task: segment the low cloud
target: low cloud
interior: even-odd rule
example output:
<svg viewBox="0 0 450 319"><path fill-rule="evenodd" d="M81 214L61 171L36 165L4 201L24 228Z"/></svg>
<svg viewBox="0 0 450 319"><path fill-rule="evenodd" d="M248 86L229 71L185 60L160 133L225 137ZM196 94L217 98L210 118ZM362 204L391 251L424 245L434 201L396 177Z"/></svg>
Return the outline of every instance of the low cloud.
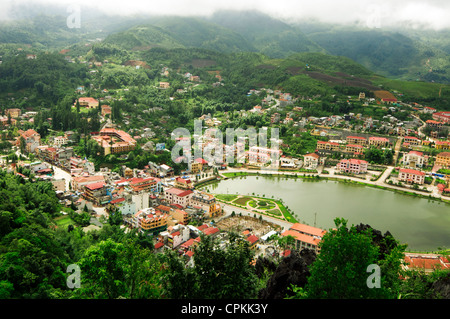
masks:
<svg viewBox="0 0 450 319"><path fill-rule="evenodd" d="M99 0L94 2L90 0L36 0L31 2L27 0L1 0L3 9L0 13L0 19L12 18L11 8L15 10L15 14L21 16L17 8L35 7L39 4L47 6L57 6L61 9L76 4L81 6L87 10L92 10L113 15L148 14L155 15L205 16L210 15L219 10L257 10L277 18L281 18L287 21L296 22L312 19L323 22L343 24L356 23L365 24L369 27L379 27L401 25L406 24L412 26L422 27L426 26L435 29L450 28L450 3L445 0L399 0L395 1L389 0L290 0L230 0L226 1L208 0L126 0Z"/></svg>

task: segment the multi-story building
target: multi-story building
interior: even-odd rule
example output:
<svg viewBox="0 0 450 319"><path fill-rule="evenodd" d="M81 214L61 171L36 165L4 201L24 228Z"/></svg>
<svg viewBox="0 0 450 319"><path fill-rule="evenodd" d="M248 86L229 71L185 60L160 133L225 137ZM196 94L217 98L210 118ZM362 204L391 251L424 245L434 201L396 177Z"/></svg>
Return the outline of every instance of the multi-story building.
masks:
<svg viewBox="0 0 450 319"><path fill-rule="evenodd" d="M138 211L133 217L130 221L131 225L135 228L137 228L142 231L151 233L156 234L163 231L167 230L167 224L169 215L158 210L152 207Z"/></svg>
<svg viewBox="0 0 450 319"><path fill-rule="evenodd" d="M441 152L443 153L439 153L436 157L435 165L441 166L443 168L450 168L450 152Z"/></svg>
<svg viewBox="0 0 450 319"><path fill-rule="evenodd" d="M164 190L165 199L168 203L173 204L177 204L184 208L188 206L190 202L190 200L194 193L190 190L184 190L173 187L168 189Z"/></svg>
<svg viewBox="0 0 450 319"><path fill-rule="evenodd" d="M367 143L367 139L363 137L355 136L349 136L346 138L347 144L355 144L365 146Z"/></svg>
<svg viewBox="0 0 450 319"><path fill-rule="evenodd" d="M264 164L272 162L271 163L277 166L279 165L279 161L282 154L282 151L277 149L265 148L267 147L251 146L248 152L248 160L250 164L260 163Z"/></svg>
<svg viewBox="0 0 450 319"><path fill-rule="evenodd" d="M5 112L6 116L10 116L12 118L17 118L21 116L21 109L17 108L10 108L12 109L7 109Z"/></svg>
<svg viewBox="0 0 450 319"><path fill-rule="evenodd" d="M363 174L367 172L368 166L368 162L363 160L353 159L343 159L337 164L336 168L341 172L356 174Z"/></svg>
<svg viewBox="0 0 450 319"><path fill-rule="evenodd" d="M92 109L93 108L95 108L99 106L99 101L94 98L90 97L80 97L78 100L80 107ZM76 102L75 105L73 106L76 106Z"/></svg>
<svg viewBox="0 0 450 319"><path fill-rule="evenodd" d="M422 185L424 182L425 177L425 173L417 170L411 169L400 169L398 178L400 181Z"/></svg>
<svg viewBox="0 0 450 319"><path fill-rule="evenodd" d="M370 146L379 147L385 147L389 146L390 142L388 138L380 137L370 137L369 140L369 144Z"/></svg>
<svg viewBox="0 0 450 319"><path fill-rule="evenodd" d="M450 149L450 141L438 141L436 142L435 143L435 148L437 149L446 150Z"/></svg>
<svg viewBox="0 0 450 319"><path fill-rule="evenodd" d="M303 166L306 168L314 169L318 167L319 163L320 157L318 154L314 153L312 153L304 155L304 162Z"/></svg>
<svg viewBox="0 0 450 319"><path fill-rule="evenodd" d="M212 195L204 192L196 191L195 191L193 195L190 199L189 206L202 208L201 209L211 218L217 216L221 211L221 207L219 203L217 203L216 198Z"/></svg>
<svg viewBox="0 0 450 319"><path fill-rule="evenodd" d="M418 138L413 136L406 136L405 135L403 143L404 141L404 143L408 143L410 145L421 145L422 141Z"/></svg>
<svg viewBox="0 0 450 319"><path fill-rule="evenodd" d="M128 152L134 149L136 145L136 141L127 133L123 131L112 128L103 128L99 133L99 134L92 137L95 141L96 140L103 149L104 155L120 153L124 152Z"/></svg>
<svg viewBox="0 0 450 319"><path fill-rule="evenodd" d="M136 192L142 192L140 191L149 192L153 192L157 191L158 185L161 181L157 178L151 177L145 178L137 177L134 177L130 178L124 178L120 180L115 182L116 187L121 187L128 188L133 191Z"/></svg>
<svg viewBox="0 0 450 319"><path fill-rule="evenodd" d="M326 231L319 228L314 227L298 223L295 223L287 230L282 233L281 236L292 236L295 240L295 249L300 250L306 248L314 250L318 253L320 251L319 246L320 241L326 233Z"/></svg>
<svg viewBox="0 0 450 319"><path fill-rule="evenodd" d="M40 145L41 138L39 133L32 129L28 129L27 131L19 130L18 129L19 137L15 143L16 146L20 146L20 142L21 138L23 138L25 142L26 150L28 152L34 153L37 147L41 146Z"/></svg>
<svg viewBox="0 0 450 319"><path fill-rule="evenodd" d="M103 205L109 203L111 198L112 197L108 196L107 191L106 184L102 182L97 182L99 183L91 183L84 186L84 190L83 197L87 200L95 204L99 205Z"/></svg>
<svg viewBox="0 0 450 319"><path fill-rule="evenodd" d="M445 111L447 112L442 112L434 113L432 116L434 120L446 123L450 123L450 111Z"/></svg>
<svg viewBox="0 0 450 319"><path fill-rule="evenodd" d="M345 151L353 154L358 155L363 153L364 147L362 145L354 144L347 144L346 147Z"/></svg>
<svg viewBox="0 0 450 319"><path fill-rule="evenodd" d="M191 189L193 189L193 183L190 179L186 179L179 177L178 176L175 180L174 186L177 188L186 190Z"/></svg>
<svg viewBox="0 0 450 319"><path fill-rule="evenodd" d="M403 159L403 165L404 165L411 168L419 167L423 167L425 160L424 154L421 152L415 151L411 151L405 155Z"/></svg>
<svg viewBox="0 0 450 319"><path fill-rule="evenodd" d="M83 191L84 187L87 185L97 183L105 183L105 180L103 175L96 175L94 176L90 176L84 177L86 176L73 177L71 183L72 190L77 191Z"/></svg>
<svg viewBox="0 0 450 319"><path fill-rule="evenodd" d="M332 142L318 141L317 146L317 150L320 151L324 150L325 151L330 151L335 152L340 151L340 144L338 143Z"/></svg>

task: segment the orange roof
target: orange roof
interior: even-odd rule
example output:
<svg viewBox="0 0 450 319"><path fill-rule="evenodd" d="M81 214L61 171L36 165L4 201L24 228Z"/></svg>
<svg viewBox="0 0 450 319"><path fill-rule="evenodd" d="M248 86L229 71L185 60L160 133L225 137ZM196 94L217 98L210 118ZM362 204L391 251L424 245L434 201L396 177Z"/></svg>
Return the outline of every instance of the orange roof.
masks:
<svg viewBox="0 0 450 319"><path fill-rule="evenodd" d="M320 239L309 235L302 234L296 231L292 230L287 230L280 235L285 236L291 236L295 238L297 240L317 246L320 241Z"/></svg>
<svg viewBox="0 0 450 319"><path fill-rule="evenodd" d="M325 233L326 231L322 229L307 225L299 223L294 223L290 228L290 230L294 230L295 231L304 233L309 234L313 236L318 236L322 237Z"/></svg>

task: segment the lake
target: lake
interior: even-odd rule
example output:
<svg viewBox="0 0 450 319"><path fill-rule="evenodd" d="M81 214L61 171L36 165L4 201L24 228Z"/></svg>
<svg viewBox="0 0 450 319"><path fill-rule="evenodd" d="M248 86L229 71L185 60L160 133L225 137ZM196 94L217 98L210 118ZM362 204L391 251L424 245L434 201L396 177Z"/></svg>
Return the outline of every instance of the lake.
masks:
<svg viewBox="0 0 450 319"><path fill-rule="evenodd" d="M422 251L429 251L450 247L450 205L445 203L401 194L390 191L364 186L333 181L321 180L317 181L298 178L249 176L225 180L205 186L209 192L219 194L236 194L262 196L270 198L282 199L284 204L294 212L294 216L299 222L325 229L334 227L334 218L341 217L347 219L349 224L367 224L384 233L388 231L403 244L408 244L407 250Z"/></svg>

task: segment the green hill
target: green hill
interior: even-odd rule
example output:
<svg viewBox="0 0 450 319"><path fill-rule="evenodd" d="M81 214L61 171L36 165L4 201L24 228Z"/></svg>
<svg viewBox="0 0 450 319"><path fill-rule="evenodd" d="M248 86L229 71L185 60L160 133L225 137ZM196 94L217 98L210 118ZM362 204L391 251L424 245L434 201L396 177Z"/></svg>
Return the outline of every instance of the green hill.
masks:
<svg viewBox="0 0 450 319"><path fill-rule="evenodd" d="M210 18L210 21L230 29L240 34L254 47L260 52L274 58L283 58L298 52L325 52L325 50L312 41L297 28L260 12L250 11L219 11Z"/></svg>

